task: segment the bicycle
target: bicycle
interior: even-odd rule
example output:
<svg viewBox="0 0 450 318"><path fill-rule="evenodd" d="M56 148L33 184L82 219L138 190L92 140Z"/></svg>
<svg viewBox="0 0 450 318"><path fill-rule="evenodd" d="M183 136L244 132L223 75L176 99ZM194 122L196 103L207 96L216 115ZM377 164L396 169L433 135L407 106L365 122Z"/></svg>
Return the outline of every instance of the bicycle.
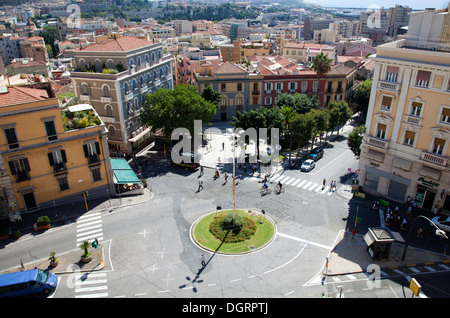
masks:
<svg viewBox="0 0 450 318"><path fill-rule="evenodd" d="M274 192L277 194L283 193L285 192L285 188L283 187L282 186L280 190L280 185L279 187L278 185L274 187Z"/></svg>
<svg viewBox="0 0 450 318"><path fill-rule="evenodd" d="M270 189L263 186L260 191L261 195L271 194L272 190L270 190Z"/></svg>

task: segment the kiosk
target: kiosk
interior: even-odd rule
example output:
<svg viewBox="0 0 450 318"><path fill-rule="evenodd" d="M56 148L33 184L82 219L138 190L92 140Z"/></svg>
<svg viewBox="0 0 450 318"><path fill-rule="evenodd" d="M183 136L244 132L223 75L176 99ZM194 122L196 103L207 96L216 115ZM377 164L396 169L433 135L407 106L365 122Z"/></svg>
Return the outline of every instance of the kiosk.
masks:
<svg viewBox="0 0 450 318"><path fill-rule="evenodd" d="M395 239L392 236L388 228L369 228L367 233L364 236L364 240L367 245L367 251L373 260L374 259L380 260L383 258L388 259L391 247Z"/></svg>

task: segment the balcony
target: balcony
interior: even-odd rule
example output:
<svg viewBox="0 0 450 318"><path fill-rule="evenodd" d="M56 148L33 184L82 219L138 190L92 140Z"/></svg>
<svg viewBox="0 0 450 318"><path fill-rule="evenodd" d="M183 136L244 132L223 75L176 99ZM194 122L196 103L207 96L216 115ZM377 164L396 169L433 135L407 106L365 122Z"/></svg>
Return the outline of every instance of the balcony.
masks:
<svg viewBox="0 0 450 318"><path fill-rule="evenodd" d="M101 98L101 102L104 103L111 103L112 101L112 97L108 97L102 96Z"/></svg>
<svg viewBox="0 0 450 318"><path fill-rule="evenodd" d="M147 92L148 90L148 86L146 85L144 85L140 87L139 90L141 94L143 94Z"/></svg>
<svg viewBox="0 0 450 318"><path fill-rule="evenodd" d="M88 155L88 163L90 164L94 164L100 162L100 159L98 154L92 154Z"/></svg>
<svg viewBox="0 0 450 318"><path fill-rule="evenodd" d="M367 143L372 146L376 146L375 147L387 150L388 148L389 141L376 138L372 137L368 137Z"/></svg>
<svg viewBox="0 0 450 318"><path fill-rule="evenodd" d="M27 181L25 180L30 180L30 177L27 171L20 171L16 173L16 181L18 182Z"/></svg>
<svg viewBox="0 0 450 318"><path fill-rule="evenodd" d="M260 93L260 91L258 90L253 90L252 93L252 95L259 95Z"/></svg>
<svg viewBox="0 0 450 318"><path fill-rule="evenodd" d="M400 83L385 81L381 81L381 79L378 83L378 89L381 89L390 91L395 92L399 92L400 88Z"/></svg>
<svg viewBox="0 0 450 318"><path fill-rule="evenodd" d="M67 169L64 163L62 161L61 163L57 163L53 166L54 170L54 173L57 173L62 172L67 170Z"/></svg>
<svg viewBox="0 0 450 318"><path fill-rule="evenodd" d="M440 156L436 154L425 152L423 152L421 156L421 159L427 162L435 164L441 166L447 166L447 158Z"/></svg>
<svg viewBox="0 0 450 318"><path fill-rule="evenodd" d="M417 116L409 115L405 115L405 123L419 126L423 126L421 125L422 121L422 118Z"/></svg>
<svg viewBox="0 0 450 318"><path fill-rule="evenodd" d="M133 92L128 92L130 91L126 92L125 99L127 101L131 101L133 98Z"/></svg>
<svg viewBox="0 0 450 318"><path fill-rule="evenodd" d="M89 102L91 99L90 95L86 95L82 94L84 95L80 95L80 100L85 102Z"/></svg>

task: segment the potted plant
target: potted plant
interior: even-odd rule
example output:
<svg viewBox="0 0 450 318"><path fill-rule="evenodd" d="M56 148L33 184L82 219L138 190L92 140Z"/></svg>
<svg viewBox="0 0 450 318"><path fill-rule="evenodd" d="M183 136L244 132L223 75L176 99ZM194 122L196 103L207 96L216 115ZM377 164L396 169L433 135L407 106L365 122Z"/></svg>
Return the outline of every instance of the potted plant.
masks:
<svg viewBox="0 0 450 318"><path fill-rule="evenodd" d="M91 245L91 243L89 241L85 240L80 243L79 247L84 250L84 252L81 256L81 262L86 263L91 261L92 260L92 256L91 252L88 251L88 249Z"/></svg>
<svg viewBox="0 0 450 318"><path fill-rule="evenodd" d="M16 230L13 234L13 235L15 239L19 239L21 235L21 231L20 230Z"/></svg>
<svg viewBox="0 0 450 318"><path fill-rule="evenodd" d="M36 225L36 230L45 230L50 228L50 220L48 216L41 216L37 218Z"/></svg>
<svg viewBox="0 0 450 318"><path fill-rule="evenodd" d="M50 256L48 259L50 262L50 267L56 267L58 264L59 260L56 258L55 253L56 252L52 252L51 251Z"/></svg>

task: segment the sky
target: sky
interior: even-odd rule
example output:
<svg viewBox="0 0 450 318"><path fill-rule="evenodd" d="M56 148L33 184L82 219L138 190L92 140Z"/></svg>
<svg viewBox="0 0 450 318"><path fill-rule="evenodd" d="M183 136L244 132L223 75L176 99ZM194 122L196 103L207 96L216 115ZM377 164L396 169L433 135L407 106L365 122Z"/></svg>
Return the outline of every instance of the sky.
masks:
<svg viewBox="0 0 450 318"><path fill-rule="evenodd" d="M422 10L426 8L433 8L440 9L448 7L449 0L401 0L403 1L395 0L334 0L304 0L305 3L309 3L318 4L325 7L344 7L367 8L375 5L386 8L393 7L397 4L406 5L411 8L414 9Z"/></svg>

